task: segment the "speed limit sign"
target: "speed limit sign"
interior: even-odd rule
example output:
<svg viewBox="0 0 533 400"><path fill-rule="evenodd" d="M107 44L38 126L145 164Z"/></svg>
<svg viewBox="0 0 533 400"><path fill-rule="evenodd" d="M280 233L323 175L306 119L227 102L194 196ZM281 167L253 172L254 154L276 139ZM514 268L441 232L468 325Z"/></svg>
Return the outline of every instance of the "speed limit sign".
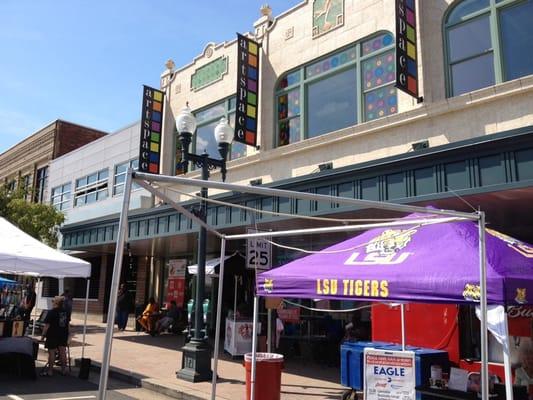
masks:
<svg viewBox="0 0 533 400"><path fill-rule="evenodd" d="M271 268L271 244L264 238L247 238L247 268L253 269L258 268L256 269L267 270ZM248 229L248 233L258 233L262 231L260 231L253 229Z"/></svg>

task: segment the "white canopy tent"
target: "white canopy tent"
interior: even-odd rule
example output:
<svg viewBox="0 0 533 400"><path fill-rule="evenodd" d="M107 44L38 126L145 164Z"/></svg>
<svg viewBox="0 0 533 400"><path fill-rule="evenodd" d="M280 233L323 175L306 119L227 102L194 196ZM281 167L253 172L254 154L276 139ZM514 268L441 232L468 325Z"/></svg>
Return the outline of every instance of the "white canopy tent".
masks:
<svg viewBox="0 0 533 400"><path fill-rule="evenodd" d="M221 251L220 278L223 279L226 240L240 240L250 238L275 237L321 233L342 232L362 230L378 226L402 225L402 220L380 224L352 225L342 225L324 228L298 229L283 231L228 235L221 233L168 196L164 187L168 184L217 189L236 192L317 201L323 201L366 208L371 208L403 212L417 212L441 217L441 222L434 218L424 219L420 221L411 220L410 223L432 223L467 220L472 220L478 223L479 235L480 304L481 312L481 398L485 400L489 399L488 374L488 350L486 268L485 229L485 216L484 212L466 213L448 210L427 209L422 207L324 195L261 187L256 187L187 178L176 176L167 176L136 172L128 168L125 184L123 202L120 216L110 297L106 334L99 385L98 400L105 400L106 396L109 367L111 356L114 317L125 242L127 237L128 215L131 191L133 181L170 205L221 239ZM219 285L218 306L215 341L212 388L212 399L216 399L216 391L219 332L222 285ZM256 348L256 337L258 299L255 295L254 300L254 315L252 352L251 387L252 400L254 399Z"/></svg>
<svg viewBox="0 0 533 400"><path fill-rule="evenodd" d="M0 217L0 273L4 273L18 275L26 275L38 277L52 277L57 278L74 277L89 278L91 273L91 264L85 261L60 252L44 244L21 230L9 222L5 219Z"/></svg>
<svg viewBox="0 0 533 400"><path fill-rule="evenodd" d="M88 300L91 270L91 263L65 254L48 246L24 232L0 216L0 273L31 276L39 278L46 277L61 278L70 277L87 278L86 296L85 303L85 318L83 334L83 340L82 359L84 354ZM33 323L32 335L34 333L35 323Z"/></svg>

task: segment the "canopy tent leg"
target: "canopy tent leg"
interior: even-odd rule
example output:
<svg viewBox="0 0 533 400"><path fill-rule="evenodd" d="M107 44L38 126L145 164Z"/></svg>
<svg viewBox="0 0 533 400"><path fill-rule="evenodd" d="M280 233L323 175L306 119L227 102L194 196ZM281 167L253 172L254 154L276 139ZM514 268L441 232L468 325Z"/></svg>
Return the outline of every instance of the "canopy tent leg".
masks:
<svg viewBox="0 0 533 400"><path fill-rule="evenodd" d="M268 320L267 323L267 330L268 328L267 335L267 352L270 353L272 352L272 310L269 308L267 312L267 316Z"/></svg>
<svg viewBox="0 0 533 400"><path fill-rule="evenodd" d="M405 337L405 306L403 303L400 305L401 317L401 323L402 351L405 351L406 344Z"/></svg>
<svg viewBox="0 0 533 400"><path fill-rule="evenodd" d="M99 383L98 400L105 400L107 386L109 367L111 355L112 341L119 283L123 258L124 248L127 233L128 221L128 214L132 184L132 168L128 168L125 182L123 202L120 216L114 263L112 280L107 317L107 321L106 332Z"/></svg>
<svg viewBox="0 0 533 400"><path fill-rule="evenodd" d="M225 253L226 242L225 238L222 238L221 243L220 261L219 278L219 282L217 302L217 311L215 331L214 354L213 366L211 399L216 400L217 369L218 365L219 347L220 339L220 334L221 314L223 290L224 275Z"/></svg>
<svg viewBox="0 0 533 400"><path fill-rule="evenodd" d="M34 309L32 310L33 314L32 333L32 337L36 335L35 334L36 318L35 310L38 308L34 306ZM37 297L38 291L40 287L40 283L41 281L40 277L38 277L37 282L37 287L33 288L36 293L36 304L37 302ZM38 296L41 298L42 298L42 289L41 291L41 295Z"/></svg>
<svg viewBox="0 0 533 400"><path fill-rule="evenodd" d="M257 295L254 296L253 313L252 346L252 355L251 378L251 389L250 394L251 392L250 400L255 400L255 393L256 371L256 359L257 335L258 313L258 299Z"/></svg>
<svg viewBox="0 0 533 400"><path fill-rule="evenodd" d="M87 322L88 306L88 302L90 286L90 279L87 279L86 290L86 294L84 312L84 323L83 327L82 346L82 353L81 357L83 360L84 356L84 353L86 341L86 334Z"/></svg>
<svg viewBox="0 0 533 400"><path fill-rule="evenodd" d="M505 334L504 338L505 342L503 345L503 354L505 375L505 379L506 399L513 400L513 389L512 374L510 354L509 332L508 325L508 318L507 311L504 305L504 318L503 322L504 326Z"/></svg>
<svg viewBox="0 0 533 400"><path fill-rule="evenodd" d="M481 392L483 400L489 400L488 357L488 345L487 310L486 265L486 249L485 226L485 213L480 211L478 213L479 218L478 222L479 238L479 251L480 273L480 290L481 294L480 298L481 324L480 328L481 330Z"/></svg>

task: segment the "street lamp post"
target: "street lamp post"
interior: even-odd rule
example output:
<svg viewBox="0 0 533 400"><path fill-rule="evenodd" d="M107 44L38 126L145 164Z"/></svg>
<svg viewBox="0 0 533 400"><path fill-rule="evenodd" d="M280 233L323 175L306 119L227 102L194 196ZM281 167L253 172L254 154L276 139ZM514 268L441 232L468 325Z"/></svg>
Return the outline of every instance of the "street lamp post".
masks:
<svg viewBox="0 0 533 400"><path fill-rule="evenodd" d="M210 364L211 358L210 350L202 333L203 329L203 302L205 290L205 277L206 245L207 233L204 227L200 226L198 241L198 255L195 306L194 333L190 341L183 348L183 358L182 369L177 372L177 377L192 382L211 381L212 373ZM202 180L208 180L210 171L220 168L223 182L225 181L226 173L226 160L233 132L226 119L222 118L216 127L214 133L221 159L210 158L205 150L203 154L199 155L189 153L189 149L196 126L196 119L187 105L181 111L176 120L176 124L181 145L183 171L187 172L189 161L202 170ZM206 199L208 195L208 188L201 188L201 201L199 215L202 221L206 222L207 212Z"/></svg>

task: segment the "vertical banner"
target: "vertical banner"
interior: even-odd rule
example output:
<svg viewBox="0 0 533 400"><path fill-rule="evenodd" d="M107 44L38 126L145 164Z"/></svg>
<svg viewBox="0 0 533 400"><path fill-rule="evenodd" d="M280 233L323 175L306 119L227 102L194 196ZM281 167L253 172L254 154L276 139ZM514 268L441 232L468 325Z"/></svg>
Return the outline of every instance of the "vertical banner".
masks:
<svg viewBox="0 0 533 400"><path fill-rule="evenodd" d="M173 259L169 261L169 270L167 284L167 295L165 300L168 306L172 300L176 301L177 307L181 309L184 305L185 289L185 280L186 260L182 259Z"/></svg>
<svg viewBox="0 0 533 400"><path fill-rule="evenodd" d="M148 173L159 174L160 167L161 145L162 122L163 116L163 103L164 93L156 89L147 86L143 86L143 97L141 123L140 152L139 155L139 171Z"/></svg>
<svg viewBox="0 0 533 400"><path fill-rule="evenodd" d="M396 87L420 101L418 91L417 51L416 14L415 0L395 0L396 14Z"/></svg>
<svg viewBox="0 0 533 400"><path fill-rule="evenodd" d="M236 112L234 140L241 143L252 146L257 146L257 121L259 94L259 44L239 34L238 39L237 81Z"/></svg>
<svg viewBox="0 0 533 400"><path fill-rule="evenodd" d="M416 396L415 385L416 385L415 356L414 352L410 351L388 351L369 348L364 348L364 400L371 400L392 399L415 400Z"/></svg>

